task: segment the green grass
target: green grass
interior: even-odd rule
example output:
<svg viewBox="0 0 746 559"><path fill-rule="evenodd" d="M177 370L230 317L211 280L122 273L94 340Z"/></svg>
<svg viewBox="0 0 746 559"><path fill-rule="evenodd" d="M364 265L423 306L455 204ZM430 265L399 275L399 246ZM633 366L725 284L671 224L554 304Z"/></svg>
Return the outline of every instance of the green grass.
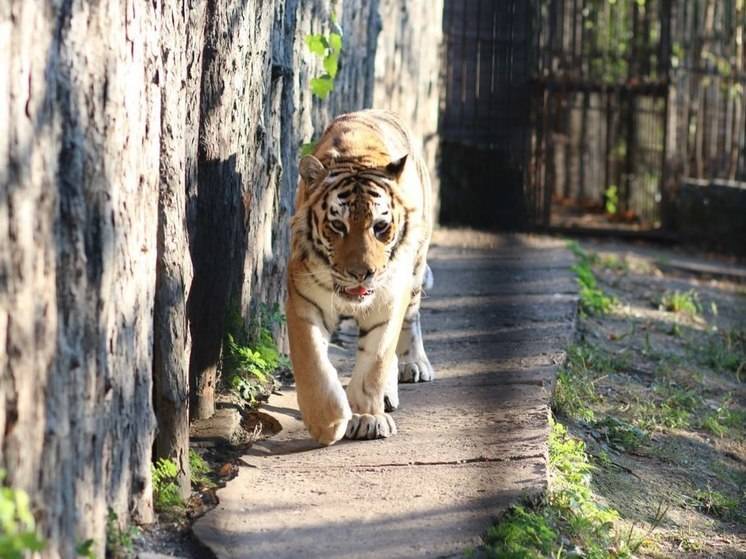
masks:
<svg viewBox="0 0 746 559"><path fill-rule="evenodd" d="M693 352L700 362L717 372L734 374L739 382L743 380L746 373L746 331L723 331L710 336L704 345L694 348Z"/></svg>
<svg viewBox="0 0 746 559"><path fill-rule="evenodd" d="M709 515L722 519L728 519L735 513L738 505L738 501L708 487L705 489L699 489L694 492L693 499L696 508Z"/></svg>
<svg viewBox="0 0 746 559"><path fill-rule="evenodd" d="M726 397L722 403L714 410L709 413L702 422L701 427L712 434L720 438L727 436L735 435L739 436L743 434L746 429L746 411L734 407L730 397Z"/></svg>
<svg viewBox="0 0 746 559"><path fill-rule="evenodd" d="M625 259L613 254L602 254L597 257L593 263L604 270L622 273L627 273L629 270L629 265Z"/></svg>
<svg viewBox="0 0 746 559"><path fill-rule="evenodd" d="M616 303L613 297L607 296L599 286L591 266L598 261L598 257L587 252L575 241L571 241L566 244L568 248L576 256L577 262L571 269L575 273L577 282L579 287L580 305L581 313L593 315L602 315L611 311Z"/></svg>
<svg viewBox="0 0 746 559"><path fill-rule="evenodd" d="M666 291L661 298L659 306L662 310L678 314L682 314L693 317L700 315L702 310L698 294L693 290L683 292L678 290Z"/></svg>
<svg viewBox="0 0 746 559"><path fill-rule="evenodd" d="M109 509L106 526L106 557L112 559L128 559L134 557L134 540L139 534L139 529L131 525L123 525L119 520L117 515L113 510Z"/></svg>
<svg viewBox="0 0 746 559"><path fill-rule="evenodd" d="M485 539L487 557L494 558L537 559L549 557L560 535L550 522L544 512L534 512L519 505L509 510L499 523L489 529Z"/></svg>
<svg viewBox="0 0 746 559"><path fill-rule="evenodd" d="M26 492L1 485L0 490L0 559L22 559L28 556L28 553L42 551L45 546L43 539L37 534L34 517L31 512L30 500ZM6 472L0 468L0 485L4 482Z"/></svg>
<svg viewBox="0 0 746 559"><path fill-rule="evenodd" d="M652 431L667 429L692 429L698 427L698 417L704 409L704 402L697 389L684 387L671 380L654 384L652 393L643 400L638 400L632 409L636 425L645 430Z"/></svg>
<svg viewBox="0 0 746 559"><path fill-rule="evenodd" d="M202 456L193 449L189 449L189 459L191 475L191 483L198 488L203 487L214 487L216 485L209 475L211 473L212 469Z"/></svg>
<svg viewBox="0 0 746 559"><path fill-rule="evenodd" d="M538 506L516 506L510 509L496 525L490 529L485 537L484 555L491 558L534 559L549 557L586 557L596 559L617 559L633 557L646 538L634 536L634 529L623 532L617 526L620 517L617 511L597 503L591 488L591 476L594 468L590 461L583 442L569 435L565 427L559 423L553 421L548 445L551 476L550 490L545 502ZM660 507L652 526L658 526L665 514ZM573 554L573 549L582 551L582 555Z"/></svg>
<svg viewBox="0 0 746 559"><path fill-rule="evenodd" d="M594 426L604 438L607 444L611 447L621 451L626 451L635 450L645 444L649 441L649 434L637 426L622 419L611 416L606 416L603 420L595 422Z"/></svg>
<svg viewBox="0 0 746 559"><path fill-rule="evenodd" d="M567 360L564 366L559 370L552 402L552 409L558 414L568 418L577 419L589 422L594 421L595 417L590 405L601 400L596 389L597 379L605 375L623 370L629 366L629 357L625 354L612 354L601 350L586 342L570 345L567 351Z"/></svg>
<svg viewBox="0 0 746 559"><path fill-rule="evenodd" d="M154 507L159 512L171 512L183 508L184 503L180 493L178 478L179 471L178 466L173 459L160 458L156 463L151 466Z"/></svg>

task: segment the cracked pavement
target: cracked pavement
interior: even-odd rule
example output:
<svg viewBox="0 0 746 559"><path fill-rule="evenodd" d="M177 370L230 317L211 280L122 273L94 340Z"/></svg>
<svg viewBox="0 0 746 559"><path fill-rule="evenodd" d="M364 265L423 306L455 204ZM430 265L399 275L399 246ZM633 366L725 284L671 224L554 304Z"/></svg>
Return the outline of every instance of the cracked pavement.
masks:
<svg viewBox="0 0 746 559"><path fill-rule="evenodd" d="M244 465L237 476L218 492L219 505L196 522L193 528L196 537L220 558L269 557L275 559L301 557L347 558L454 557L480 544L481 538L500 512L518 500L540 496L547 486L547 440L549 429L549 401L556 371L573 334L577 302L575 281L570 269L574 259L560 242L539 237L486 235L439 231L429 257L436 284L422 304L426 350L437 372L434 383L400 385L401 407L394 415L400 434L386 440L342 442L325 449L312 442L301 424L293 390L274 397L260 410L275 417L284 428L276 437L256 443L243 457ZM344 347L333 350L334 361L343 376L351 371L355 344L354 333L343 331L339 338Z"/></svg>

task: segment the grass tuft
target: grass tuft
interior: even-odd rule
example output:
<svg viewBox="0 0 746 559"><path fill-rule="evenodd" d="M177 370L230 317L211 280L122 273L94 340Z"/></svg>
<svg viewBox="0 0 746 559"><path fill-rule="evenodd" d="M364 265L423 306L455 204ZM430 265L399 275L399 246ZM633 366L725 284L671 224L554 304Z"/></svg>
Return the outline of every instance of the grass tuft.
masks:
<svg viewBox="0 0 746 559"><path fill-rule="evenodd" d="M580 305L581 313L593 315L602 315L606 314L612 310L616 303L613 297L607 296L598 285L597 281L592 269L592 265L598 261L598 257L587 252L575 241L570 241L567 245L568 249L576 256L577 262L571 269L576 275L576 279L579 285Z"/></svg>
<svg viewBox="0 0 746 559"><path fill-rule="evenodd" d="M552 409L558 414L569 418L582 420L588 422L594 421L595 417L590 405L601 400L596 389L596 383L599 378L611 373L620 371L629 366L629 357L625 354L611 354L603 351L586 342L570 345L567 351L567 360L564 366L559 370L555 390L552 401Z"/></svg>
<svg viewBox="0 0 746 559"><path fill-rule="evenodd" d="M666 291L661 298L659 306L662 310L679 314L683 314L692 317L700 315L702 310L698 295L693 289L685 292L677 290L672 291Z"/></svg>
<svg viewBox="0 0 746 559"><path fill-rule="evenodd" d="M734 374L739 382L743 381L746 370L746 332L737 330L719 332L710 337L703 346L697 347L695 355L699 357L700 362L721 374L726 373Z"/></svg>

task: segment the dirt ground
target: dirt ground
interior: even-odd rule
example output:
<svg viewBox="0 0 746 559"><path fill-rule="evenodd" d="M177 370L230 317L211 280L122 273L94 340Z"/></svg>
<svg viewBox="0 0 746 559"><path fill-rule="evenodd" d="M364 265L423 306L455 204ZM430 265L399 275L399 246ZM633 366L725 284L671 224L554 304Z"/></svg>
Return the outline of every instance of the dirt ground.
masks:
<svg viewBox="0 0 746 559"><path fill-rule="evenodd" d="M746 283L742 283L743 268L734 263L700 254L629 243L581 241L601 290L615 301L608 313L581 312L577 342L568 352L568 374L581 381L560 395L558 417L577 436L583 439L594 464L591 487L599 501L619 511L621 524L647 536L637 553L644 557L746 557L746 295ZM702 274L703 265L713 273Z"/></svg>
<svg viewBox="0 0 746 559"><path fill-rule="evenodd" d="M582 439L593 466L591 484L594 500L619 512L618 531L632 530L629 537L645 541L633 556L656 558L719 557L746 557L746 267L731 261L699 253L644 244L582 240L579 245L588 254L601 291L615 301L607 314L584 312L579 319L576 343L568 349L567 373L578 375L563 403L555 404L557 420L566 425L573 435ZM136 548L194 558L210 556L192 540L184 523L178 529L166 527L144 534ZM510 237L455 230L435 232L435 245L475 248L500 248ZM232 456L212 457L214 466L235 461Z"/></svg>

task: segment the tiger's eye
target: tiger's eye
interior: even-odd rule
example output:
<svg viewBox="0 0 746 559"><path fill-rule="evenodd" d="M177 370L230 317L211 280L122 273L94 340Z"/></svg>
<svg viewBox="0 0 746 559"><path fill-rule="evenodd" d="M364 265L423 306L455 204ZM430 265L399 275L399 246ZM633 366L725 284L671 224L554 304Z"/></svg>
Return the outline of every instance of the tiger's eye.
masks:
<svg viewBox="0 0 746 559"><path fill-rule="evenodd" d="M331 220L329 223L330 228L338 234L342 235L346 234L346 227L344 223L340 220Z"/></svg>
<svg viewBox="0 0 746 559"><path fill-rule="evenodd" d="M379 221L374 224L373 228L375 235L379 237L385 235L387 231L388 231L390 227L390 223L386 221Z"/></svg>

